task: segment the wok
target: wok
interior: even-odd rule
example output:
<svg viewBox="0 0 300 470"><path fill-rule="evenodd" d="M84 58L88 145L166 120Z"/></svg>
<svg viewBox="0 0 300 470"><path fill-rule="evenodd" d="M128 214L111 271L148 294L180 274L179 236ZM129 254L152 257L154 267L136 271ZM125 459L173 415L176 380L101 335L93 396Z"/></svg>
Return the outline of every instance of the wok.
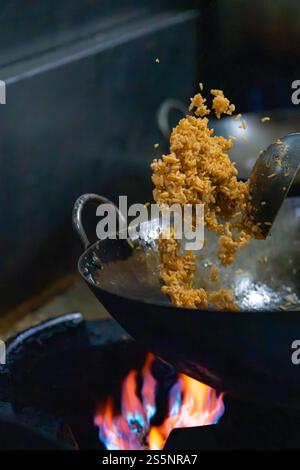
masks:
<svg viewBox="0 0 300 470"><path fill-rule="evenodd" d="M79 272L91 290L112 316L131 336L145 345L155 354L178 370L217 389L246 400L296 407L300 406L300 366L291 359L298 353L296 340L300 339L300 313L299 309L300 285L300 244L299 240L300 218L300 198L286 199L275 221L271 237L262 241L254 241L238 254L236 265L228 268L219 268L223 287L232 287L240 311L235 313L210 309L191 309L172 305L168 297L160 293L159 260L155 242L159 226L159 220L151 220L140 225L140 233L132 241L106 238L90 245L82 224L82 211L87 202L103 203L108 200L94 194L85 194L76 201L73 213L73 222L85 249L78 262ZM216 261L214 257L215 241L212 233L206 233L208 243L199 255L199 283L209 289L208 274L211 263Z"/></svg>

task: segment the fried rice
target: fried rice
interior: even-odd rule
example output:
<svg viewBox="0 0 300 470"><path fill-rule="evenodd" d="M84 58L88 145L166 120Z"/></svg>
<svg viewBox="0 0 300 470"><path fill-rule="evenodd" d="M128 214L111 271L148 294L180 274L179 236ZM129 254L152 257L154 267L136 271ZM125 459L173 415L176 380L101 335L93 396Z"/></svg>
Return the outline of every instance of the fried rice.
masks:
<svg viewBox="0 0 300 470"><path fill-rule="evenodd" d="M204 222L207 229L216 232L218 236L217 256L221 265L228 265L234 263L237 250L241 249L249 243L251 236L259 238L259 227L255 226L248 214L251 201L248 182L238 181L237 177L238 173L228 154L234 143L232 139L214 135L214 130L209 128L209 120L207 116L211 113L206 99L198 92L192 99L189 110L194 113L183 118L173 130L170 137L170 152L159 159L154 159L151 165L154 188L153 195L157 204L204 204ZM175 305L202 308L211 305L218 309L237 310L232 291L221 288L209 292L203 288L195 288L196 256L195 251L186 251L182 254L180 248L180 242L174 238L168 239L161 237L158 241L161 267L160 275L163 282L162 292L170 296L171 300ZM219 120L223 114L231 115L236 109L224 95L222 90L211 89L212 101L212 109ZM210 277L213 282L218 282L218 269L211 269Z"/></svg>

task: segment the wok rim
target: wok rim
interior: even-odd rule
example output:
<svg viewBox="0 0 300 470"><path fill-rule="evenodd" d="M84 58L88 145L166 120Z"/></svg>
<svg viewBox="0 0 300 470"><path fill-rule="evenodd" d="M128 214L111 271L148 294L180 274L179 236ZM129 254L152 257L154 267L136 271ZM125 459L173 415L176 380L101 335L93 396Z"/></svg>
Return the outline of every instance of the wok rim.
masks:
<svg viewBox="0 0 300 470"><path fill-rule="evenodd" d="M113 295L121 300L123 299L149 305L157 306L161 308L171 308L177 310L184 310L192 312L194 311L212 314L225 314L231 317L237 317L251 315L260 316L262 317L266 315L282 317L291 316L295 316L295 314L300 314L300 311L295 310L293 311L285 310L287 311L277 310L243 310L237 311L221 310L217 310L211 307L203 308L204 309L181 306L177 306L171 303L167 303L160 301L150 301L139 297L123 295L105 289L93 282L84 275L81 268L84 264L84 257L91 251L95 250L100 243L109 239L104 240L98 240L90 245L89 247L84 250L78 259L77 268L80 275L86 283L94 289L104 292L106 294Z"/></svg>

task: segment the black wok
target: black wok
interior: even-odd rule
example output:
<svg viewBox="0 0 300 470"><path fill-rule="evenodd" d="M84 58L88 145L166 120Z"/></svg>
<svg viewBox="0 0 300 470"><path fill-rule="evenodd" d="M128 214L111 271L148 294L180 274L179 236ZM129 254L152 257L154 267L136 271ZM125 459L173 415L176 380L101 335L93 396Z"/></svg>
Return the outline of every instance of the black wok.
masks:
<svg viewBox="0 0 300 470"><path fill-rule="evenodd" d="M300 406L300 364L297 366L297 339L300 346L300 318L299 305L295 305L300 296L299 270L300 266L300 245L298 236L300 225L300 197L286 200L275 222L272 236L265 241L255 241L239 254L236 265L221 271L222 284L226 287L232 287L241 311L237 313L210 309L202 310L175 307L160 291L158 256L153 239L157 236L157 220L142 224L139 237L130 243L126 240L106 239L90 245L83 228L81 219L83 207L87 201L102 203L105 198L92 194L80 196L74 205L73 222L86 249L78 261L79 272L97 298L130 335L141 342L162 359L171 364L178 370L215 388L247 400L296 407ZM210 233L204 259L200 259L202 277L200 281L209 285L205 271L214 261L213 238Z"/></svg>

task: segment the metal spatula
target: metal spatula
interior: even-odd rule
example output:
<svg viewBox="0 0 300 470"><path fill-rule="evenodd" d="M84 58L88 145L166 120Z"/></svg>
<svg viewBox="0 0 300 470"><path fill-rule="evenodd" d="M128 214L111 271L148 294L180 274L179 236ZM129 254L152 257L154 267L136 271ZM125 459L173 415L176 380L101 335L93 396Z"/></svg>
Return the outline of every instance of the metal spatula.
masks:
<svg viewBox="0 0 300 470"><path fill-rule="evenodd" d="M291 186L300 166L300 133L293 133L279 139L271 144L258 158L253 168L249 181L252 200L252 215L256 223L260 224L262 235L266 238L272 226L278 212Z"/></svg>

